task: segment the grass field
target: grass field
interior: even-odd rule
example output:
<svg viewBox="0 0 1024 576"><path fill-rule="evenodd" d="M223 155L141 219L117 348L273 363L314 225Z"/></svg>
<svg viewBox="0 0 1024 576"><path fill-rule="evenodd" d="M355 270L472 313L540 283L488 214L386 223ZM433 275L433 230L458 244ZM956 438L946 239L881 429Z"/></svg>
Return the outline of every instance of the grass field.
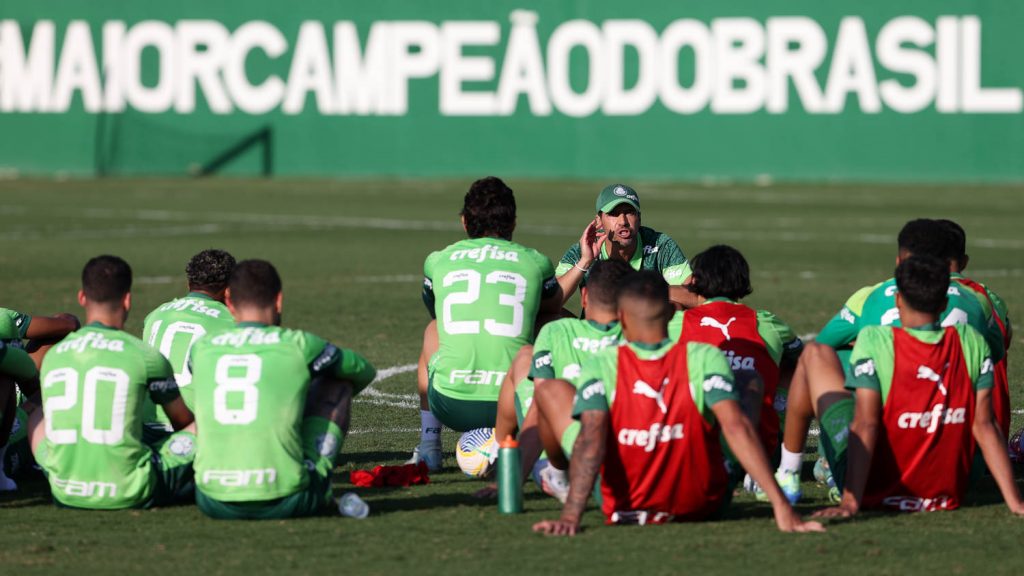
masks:
<svg viewBox="0 0 1024 576"><path fill-rule="evenodd" d="M433 476L431 485L404 489L357 490L373 508L369 519L358 521L333 515L294 521L231 523L209 521L193 506L157 510L91 513L55 509L43 481L25 481L19 494L0 496L0 573L154 573L205 574L352 573L356 574L605 573L649 574L757 572L791 574L1007 573L1019 571L1024 520L1011 517L989 480L978 487L969 505L958 512L917 515L865 514L853 521L832 524L824 535L786 535L776 532L768 506L741 495L724 522L651 528L605 528L593 509L584 518L585 533L572 540L549 539L530 533L532 522L559 514L559 504L528 485L526 515L499 517L494 504L470 497L480 484L461 476L450 453L446 472ZM208 180L119 180L111 181L0 181L2 305L30 313L79 312L74 299L82 264L93 255L115 252L135 268L134 311L127 328L138 335L145 315L153 306L184 293L184 262L200 248L221 247L241 258L262 257L276 263L285 281L285 325L306 329L362 352L388 375L357 400L343 462L335 474L336 492L349 490L348 470L404 460L418 440L414 364L427 316L419 297L423 257L461 237L457 214L468 182L352 182ZM713 187L636 183L644 206L643 223L672 235L690 257L713 243L730 243L744 252L752 265L755 292L746 302L776 312L801 334L815 333L855 289L892 276L896 232L907 219L920 216L953 218L967 228L972 276L996 289L1014 310L1024 299L1024 187L803 186ZM602 183L512 181L520 207L517 239L557 260L592 215L593 200ZM1015 406L1022 407L1023 363L1010 361ZM824 491L807 482L804 513L824 505ZM445 445L450 451L457 436L446 432Z"/></svg>

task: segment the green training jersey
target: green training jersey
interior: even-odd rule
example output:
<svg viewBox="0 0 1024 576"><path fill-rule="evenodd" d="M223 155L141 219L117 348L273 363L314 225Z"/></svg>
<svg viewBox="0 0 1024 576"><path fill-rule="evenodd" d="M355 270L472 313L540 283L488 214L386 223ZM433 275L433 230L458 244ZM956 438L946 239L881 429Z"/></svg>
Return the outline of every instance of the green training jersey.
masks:
<svg viewBox="0 0 1024 576"><path fill-rule="evenodd" d="M795 365L804 347L802 340L798 337L789 325L784 322L771 312L764 310L756 310L757 329L771 357L777 365L781 365L783 359ZM668 324L668 335L674 341L678 341L681 335L685 311L677 311ZM705 303L719 302L721 301L735 303L735 301L725 298L708 299Z"/></svg>
<svg viewBox="0 0 1024 576"><path fill-rule="evenodd" d="M654 270L660 272L669 285L681 285L692 273L687 259L676 242L668 235L641 225L639 238L640 242L630 261L630 265L636 270ZM578 242L568 249L560 260L555 272L556 276L562 276L580 260L581 250ZM603 243L598 259L608 259L607 249ZM588 272L580 283L580 287L585 286Z"/></svg>
<svg viewBox="0 0 1024 576"><path fill-rule="evenodd" d="M25 338L32 319L31 316L6 308L0 308L0 341L8 342L19 341Z"/></svg>
<svg viewBox="0 0 1024 576"><path fill-rule="evenodd" d="M285 497L305 489L309 483L309 473L304 462L301 431L308 390L312 379L319 375L330 375L351 381L358 391L374 380L375 368L354 351L341 349L310 333L254 323L242 323L233 328L203 337L194 344L190 356L197 431L197 450L194 464L197 490L212 499L227 502L255 502ZM323 446L333 453L337 446Z"/></svg>
<svg viewBox="0 0 1024 576"><path fill-rule="evenodd" d="M204 294L193 292L186 296L160 305L145 318L143 338L149 345L157 349L171 364L182 398L190 409L194 410L193 394L190 386L192 379L187 362L187 358L193 343L206 334L215 333L234 326L234 320L225 305ZM169 423L168 419L161 408L148 402L146 410L147 422Z"/></svg>
<svg viewBox="0 0 1024 576"><path fill-rule="evenodd" d="M516 385L516 395L524 411L531 405L535 380L557 378L566 380L575 384L580 376L582 364L588 359L607 347L619 345L622 338L621 325L616 321L606 324L601 324L593 321L570 318L564 318L547 324L541 328L534 345L532 362L528 378Z"/></svg>
<svg viewBox="0 0 1024 576"><path fill-rule="evenodd" d="M123 331L92 323L70 334L49 350L42 365L41 383L46 435L40 463L47 473L53 496L60 503L68 506L92 509L116 509L140 506L152 497L157 477L153 472L152 451L142 443L143 409L146 395L160 405L180 397L171 368L166 359L139 339Z"/></svg>
<svg viewBox="0 0 1024 576"><path fill-rule="evenodd" d="M869 326L860 332L850 358L852 369L846 380L846 387L850 389L870 389L880 392L884 404L891 389L895 365L894 339L892 327L883 326ZM992 389L994 382L991 353L984 337L971 326L956 324L955 328L959 335L967 372L976 390ZM922 342L936 344L942 337L945 329L938 324L933 324L914 329L907 329L906 333Z"/></svg>
<svg viewBox="0 0 1024 576"><path fill-rule="evenodd" d="M437 322L439 349L432 363L431 385L445 396L460 400L496 401L504 375L519 348L533 341L535 320L541 301L555 295L559 289L550 260L537 251L507 240L492 238L475 238L460 241L429 255L424 264L424 300Z"/></svg>
<svg viewBox="0 0 1024 576"><path fill-rule="evenodd" d="M983 292L977 290L973 287L969 285L960 283L964 289L970 293L974 294L987 315L995 315L1001 320L1009 336L1008 340L1012 340L1012 327L1008 307L1003 299L986 285L982 283L976 283L982 288ZM970 280L958 273L953 273L950 277L959 284L961 280Z"/></svg>
<svg viewBox="0 0 1024 576"><path fill-rule="evenodd" d="M816 337L816 341L837 349L848 347L859 338L859 332L868 326L900 326L898 309L895 304L896 285L894 278L885 282L858 290L829 322ZM941 316L942 326L966 324L972 326L984 336L989 345L996 360L1003 357L1002 335L992 316L986 315L978 299L972 293L955 281L951 281L947 294L948 306Z"/></svg>
<svg viewBox="0 0 1024 576"><path fill-rule="evenodd" d="M705 343L689 342L687 348L688 383L693 402L707 422L714 424L714 416L709 407L723 400L739 400L738 392L735 388L733 373L724 354L718 348ZM591 358L583 365L572 414L577 419L583 412L591 410L609 411L615 399L618 365L618 347L610 347ZM651 345L634 342L623 344L629 346L640 360L653 360L663 357L676 343L669 338L659 344Z"/></svg>

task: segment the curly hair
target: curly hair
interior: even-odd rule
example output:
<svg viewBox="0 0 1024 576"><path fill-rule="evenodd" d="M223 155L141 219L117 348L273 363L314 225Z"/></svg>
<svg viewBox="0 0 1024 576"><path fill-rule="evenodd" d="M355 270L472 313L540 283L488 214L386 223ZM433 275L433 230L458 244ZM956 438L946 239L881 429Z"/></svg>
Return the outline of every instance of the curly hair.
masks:
<svg viewBox="0 0 1024 576"><path fill-rule="evenodd" d="M187 264L185 269L190 289L197 289L213 291L223 290L227 285L236 263L235 258L228 252L217 249L208 249L200 252L192 257Z"/></svg>
<svg viewBox="0 0 1024 576"><path fill-rule="evenodd" d="M725 245L715 245L696 255L691 261L692 281L689 287L690 291L705 298L725 297L737 301L752 293L749 265L741 253L733 247Z"/></svg>
<svg viewBox="0 0 1024 576"><path fill-rule="evenodd" d="M500 178L490 176L474 181L464 199L464 206L460 214L464 217L467 234L471 238L494 236L507 240L511 239L516 220L516 205L513 192Z"/></svg>

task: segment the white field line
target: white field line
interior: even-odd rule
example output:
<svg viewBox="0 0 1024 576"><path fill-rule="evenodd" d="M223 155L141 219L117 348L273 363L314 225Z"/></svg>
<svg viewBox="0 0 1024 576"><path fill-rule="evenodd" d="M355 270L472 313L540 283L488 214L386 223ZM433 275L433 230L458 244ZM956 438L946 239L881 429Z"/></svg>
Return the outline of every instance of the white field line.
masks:
<svg viewBox="0 0 1024 576"><path fill-rule="evenodd" d="M373 389L373 384L398 375L417 370L417 364L405 364L386 368L379 371L374 381L361 392L355 399L356 403L386 406L409 409L415 409L419 407L419 400L416 394L388 393Z"/></svg>
<svg viewBox="0 0 1024 576"><path fill-rule="evenodd" d="M145 276L141 277L135 278L134 282L141 284L170 284L174 282L175 278L171 276Z"/></svg>
<svg viewBox="0 0 1024 576"><path fill-rule="evenodd" d="M816 332L813 332L802 335L799 335L799 338L803 341L807 342L809 341L813 341L816 337L818 333Z"/></svg>
<svg viewBox="0 0 1024 576"><path fill-rule="evenodd" d="M390 429L381 429L377 430L371 429L358 429L349 431L348 435L375 434L384 434L407 433L420 433L420 428L392 428Z"/></svg>

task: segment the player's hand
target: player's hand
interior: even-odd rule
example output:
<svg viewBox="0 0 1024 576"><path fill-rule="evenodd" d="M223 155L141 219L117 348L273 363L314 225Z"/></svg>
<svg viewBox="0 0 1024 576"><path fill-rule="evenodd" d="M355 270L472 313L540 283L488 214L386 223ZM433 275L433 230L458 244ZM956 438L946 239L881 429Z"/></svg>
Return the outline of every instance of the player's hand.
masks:
<svg viewBox="0 0 1024 576"><path fill-rule="evenodd" d="M603 232L599 233L600 225L599 219L595 217L587 226L584 230L579 240L580 252L580 259L578 264L583 267L588 267L591 262L596 259L600 249L600 246L607 234Z"/></svg>
<svg viewBox="0 0 1024 576"><path fill-rule="evenodd" d="M560 519L558 520L545 520L534 524L532 528L534 532L542 533L546 535L559 536L574 536L580 532L580 527L578 522L576 522Z"/></svg>
<svg viewBox="0 0 1024 576"><path fill-rule="evenodd" d="M491 483L484 487L480 489L473 494L473 498L484 499L493 499L497 497L497 493L498 491L496 483Z"/></svg>
<svg viewBox="0 0 1024 576"><path fill-rule="evenodd" d="M785 532L826 532L825 528L821 523L814 521L810 521L806 522L802 520L798 513L787 505L784 509L776 511L775 517L777 525L780 531Z"/></svg>
<svg viewBox="0 0 1024 576"><path fill-rule="evenodd" d="M851 518L855 513L855 511L844 505L832 507L819 510L813 513L811 517L818 518L832 519L839 518Z"/></svg>
<svg viewBox="0 0 1024 576"><path fill-rule="evenodd" d="M69 313L63 312L54 315L55 318L59 318L73 323L74 327L74 332L81 328L81 322L76 315Z"/></svg>

